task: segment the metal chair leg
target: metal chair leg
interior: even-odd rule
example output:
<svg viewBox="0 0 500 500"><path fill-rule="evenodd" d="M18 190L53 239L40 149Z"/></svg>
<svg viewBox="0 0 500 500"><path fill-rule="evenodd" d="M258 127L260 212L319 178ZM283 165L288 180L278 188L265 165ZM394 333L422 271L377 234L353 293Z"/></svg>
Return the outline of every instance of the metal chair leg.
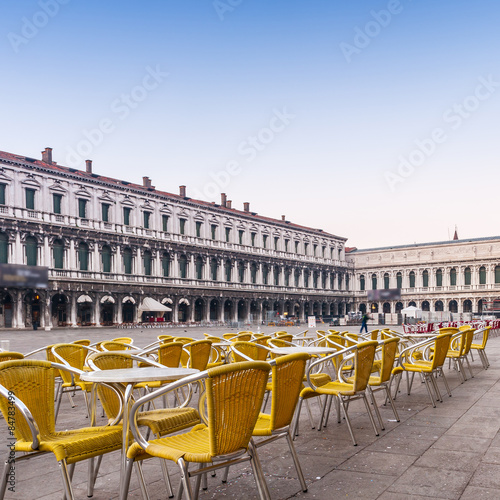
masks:
<svg viewBox="0 0 500 500"><path fill-rule="evenodd" d="M250 440L248 449L251 457L250 461L257 485L259 496L261 500L271 500L270 492L269 492L268 488L260 462L257 452L257 448L252 440Z"/></svg>
<svg viewBox="0 0 500 500"><path fill-rule="evenodd" d="M64 460L62 460L58 462L61 472L66 499L70 500L74 500L74 496L72 488L67 465L66 460L62 459Z"/></svg>
<svg viewBox="0 0 500 500"><path fill-rule="evenodd" d="M348 429L349 432L354 446L357 446L357 442L356 442L351 424L350 420L348 416L344 401L340 396L336 399L339 399L343 410Z"/></svg>
<svg viewBox="0 0 500 500"><path fill-rule="evenodd" d="M307 486L305 480L295 448L289 430L286 435L287 442L290 450L291 454L297 473L303 491L306 492L307 490Z"/></svg>
<svg viewBox="0 0 500 500"><path fill-rule="evenodd" d="M194 500L193 493L190 482L190 478L188 470L188 465L182 457L177 462L180 468L181 475L181 479L187 500Z"/></svg>
<svg viewBox="0 0 500 500"><path fill-rule="evenodd" d="M380 425L381 430L385 430L385 427L375 398L374 393L370 386L367 386L366 391L370 396L371 401L373 405L374 409L375 412Z"/></svg>
<svg viewBox="0 0 500 500"><path fill-rule="evenodd" d="M366 393L362 393L360 394L365 404L369 418L376 436L379 436L379 432L376 426L375 421L371 412L370 405L366 397Z"/></svg>
<svg viewBox="0 0 500 500"><path fill-rule="evenodd" d="M132 470L134 463L134 459L126 459L126 467L124 476L122 484L120 484L120 500L127 500L128 496L129 489Z"/></svg>

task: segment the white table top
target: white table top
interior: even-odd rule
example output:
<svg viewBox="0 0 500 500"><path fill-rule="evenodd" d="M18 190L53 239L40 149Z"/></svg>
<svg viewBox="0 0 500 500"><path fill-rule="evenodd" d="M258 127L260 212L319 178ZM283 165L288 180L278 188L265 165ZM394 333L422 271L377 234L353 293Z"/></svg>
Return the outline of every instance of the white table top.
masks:
<svg viewBox="0 0 500 500"><path fill-rule="evenodd" d="M337 351L334 349L325 347L307 346L297 346L295 347L287 347L271 348L270 351L275 354L283 354L281 355L293 354L303 352L313 355L326 354L331 354Z"/></svg>
<svg viewBox="0 0 500 500"><path fill-rule="evenodd" d="M200 372L196 369L182 368L166 368L146 367L144 368L114 369L108 370L102 370L84 373L80 376L81 380L89 382L120 383L133 383L155 381L162 381L175 380Z"/></svg>

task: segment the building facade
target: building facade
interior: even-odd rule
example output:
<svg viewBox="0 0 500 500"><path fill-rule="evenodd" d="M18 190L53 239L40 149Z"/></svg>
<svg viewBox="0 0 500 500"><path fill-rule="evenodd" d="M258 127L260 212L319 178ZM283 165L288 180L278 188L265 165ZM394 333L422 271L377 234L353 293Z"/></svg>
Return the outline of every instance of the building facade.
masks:
<svg viewBox="0 0 500 500"><path fill-rule="evenodd" d="M425 311L436 312L465 313L483 314L492 310L492 306L500 310L500 250L500 236L473 239L359 250L349 252L349 258L355 269L355 277L353 285L354 306L356 310L384 313L396 313L405 307L412 305ZM401 299L384 301L368 301L368 290L397 289L401 289Z"/></svg>
<svg viewBox="0 0 500 500"><path fill-rule="evenodd" d="M261 322L271 312L296 317L342 315L351 309L353 298L351 289L354 273L353 262L346 260L345 238L289 222L263 217L251 211L247 202L242 210L235 209L223 193L220 205L189 199L184 185L177 195L156 190L147 176L140 185L95 174L89 159L84 171L61 166L52 160L52 149L46 148L42 153L42 160L0 152L0 263L46 266L49 270L49 285L47 289L0 289L0 327L25 328L36 324L42 327L93 325L97 326L139 322L139 307L145 297L151 297L171 308L164 320L175 322Z"/></svg>

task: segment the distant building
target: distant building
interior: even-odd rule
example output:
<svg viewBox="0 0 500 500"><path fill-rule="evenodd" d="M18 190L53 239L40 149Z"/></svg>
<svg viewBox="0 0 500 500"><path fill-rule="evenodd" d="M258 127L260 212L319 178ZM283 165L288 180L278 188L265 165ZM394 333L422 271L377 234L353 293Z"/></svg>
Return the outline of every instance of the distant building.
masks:
<svg viewBox="0 0 500 500"><path fill-rule="evenodd" d="M178 195L156 190L148 176L144 177L142 186L93 173L92 161L87 160L85 171L64 167L53 161L51 147L42 151L42 160L0 152L0 263L36 265L49 267L49 286L47 290L0 288L0 327L28 328L36 321L40 327L91 325L97 326L139 322L138 309L145 297L151 297L173 309L164 316L167 322L261 322L270 311L304 320L309 315L343 315L350 309L353 299L351 288L354 274L353 264L345 256L345 238L289 222L261 216L251 211L248 202L241 211L234 208L223 193L220 205L191 199L182 185Z"/></svg>

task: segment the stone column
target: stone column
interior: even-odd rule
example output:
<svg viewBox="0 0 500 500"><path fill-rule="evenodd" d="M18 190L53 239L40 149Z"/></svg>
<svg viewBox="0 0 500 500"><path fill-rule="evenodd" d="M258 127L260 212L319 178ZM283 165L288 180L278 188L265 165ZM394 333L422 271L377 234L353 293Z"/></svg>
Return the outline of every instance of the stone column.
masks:
<svg viewBox="0 0 500 500"><path fill-rule="evenodd" d="M48 290L45 294L45 308L43 317L44 317L44 326L46 331L50 331L52 329L53 323L52 325L51 304L51 300L50 293Z"/></svg>
<svg viewBox="0 0 500 500"><path fill-rule="evenodd" d="M100 320L100 296L97 295L95 298L94 313L94 322L96 327L100 327L102 326Z"/></svg>
<svg viewBox="0 0 500 500"><path fill-rule="evenodd" d="M122 324L123 320L122 309L122 297L120 296L118 296L116 300L116 322L118 325Z"/></svg>
<svg viewBox="0 0 500 500"><path fill-rule="evenodd" d="M23 298L20 289L17 293L17 297L15 297L13 305L14 305L13 324L13 328L25 328L24 314L23 307Z"/></svg>
<svg viewBox="0 0 500 500"><path fill-rule="evenodd" d="M70 319L71 327L76 328L77 326L77 309L76 294L73 293L71 296L70 309Z"/></svg>

